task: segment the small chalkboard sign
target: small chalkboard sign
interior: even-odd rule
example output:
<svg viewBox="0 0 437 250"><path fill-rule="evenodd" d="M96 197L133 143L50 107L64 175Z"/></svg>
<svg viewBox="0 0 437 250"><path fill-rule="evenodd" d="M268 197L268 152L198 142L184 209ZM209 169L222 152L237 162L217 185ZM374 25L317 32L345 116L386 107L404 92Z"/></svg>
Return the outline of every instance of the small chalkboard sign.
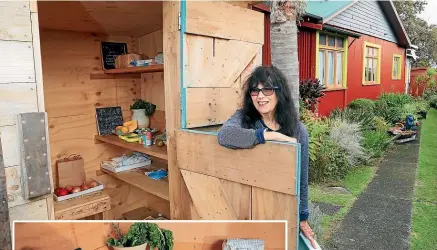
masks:
<svg viewBox="0 0 437 250"><path fill-rule="evenodd" d="M106 69L115 69L115 61L116 57L120 55L126 54L128 53L127 48L127 44L125 43L105 42L101 42L101 51L103 63L103 68Z"/></svg>
<svg viewBox="0 0 437 250"><path fill-rule="evenodd" d="M99 135L103 135L112 134L113 130L115 130L116 126L119 126L123 124L123 120L122 111L121 107L117 106L117 107L96 108L96 118L98 131Z"/></svg>

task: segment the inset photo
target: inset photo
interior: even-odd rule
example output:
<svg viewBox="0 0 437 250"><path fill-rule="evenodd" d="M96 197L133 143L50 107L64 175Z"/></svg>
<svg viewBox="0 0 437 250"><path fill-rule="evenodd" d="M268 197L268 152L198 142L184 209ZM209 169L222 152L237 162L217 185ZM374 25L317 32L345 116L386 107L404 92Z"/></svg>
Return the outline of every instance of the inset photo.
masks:
<svg viewBox="0 0 437 250"><path fill-rule="evenodd" d="M234 250L285 250L287 243L287 221L281 221L150 221L18 221L14 222L13 239L13 249L20 250L129 250Z"/></svg>

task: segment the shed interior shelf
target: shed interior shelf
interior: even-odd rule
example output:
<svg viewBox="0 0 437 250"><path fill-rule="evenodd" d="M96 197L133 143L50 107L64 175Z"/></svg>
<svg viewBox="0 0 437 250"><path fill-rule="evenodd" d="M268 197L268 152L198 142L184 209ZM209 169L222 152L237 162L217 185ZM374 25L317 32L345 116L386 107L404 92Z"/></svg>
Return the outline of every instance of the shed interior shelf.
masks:
<svg viewBox="0 0 437 250"><path fill-rule="evenodd" d="M168 160L167 152L167 148L166 146L160 147L154 146L156 145L149 146L145 146L136 142L127 142L119 138L115 135L106 135L100 136L96 135L95 138L98 142L99 141L114 145L134 151L139 152L141 152L161 159Z"/></svg>
<svg viewBox="0 0 437 250"><path fill-rule="evenodd" d="M155 161L150 165L144 168L135 169L121 172L117 173L101 168L102 171L120 180L125 182L138 188L161 198L165 200L169 201L169 184L168 179L162 180L154 180L149 177L145 175L145 172L154 170L162 168L167 168L167 165Z"/></svg>
<svg viewBox="0 0 437 250"><path fill-rule="evenodd" d="M164 70L164 65L162 64L157 64L153 65L136 67L125 68L113 69L105 70L91 73L90 78L91 79L106 79L130 77L140 77L140 74L145 73L163 72Z"/></svg>

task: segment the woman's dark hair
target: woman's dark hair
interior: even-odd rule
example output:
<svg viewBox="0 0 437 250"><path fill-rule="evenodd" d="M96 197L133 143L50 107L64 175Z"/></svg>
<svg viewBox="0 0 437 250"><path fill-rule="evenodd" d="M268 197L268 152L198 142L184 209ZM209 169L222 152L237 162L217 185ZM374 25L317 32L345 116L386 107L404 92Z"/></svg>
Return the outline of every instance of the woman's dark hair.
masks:
<svg viewBox="0 0 437 250"><path fill-rule="evenodd" d="M252 88L256 88L259 83L266 87L278 87L275 91L278 101L276 106L275 117L276 122L280 125L280 130L278 131L288 136L292 137L296 136L298 121L298 115L291 97L291 92L286 79L280 70L275 67L258 66L247 79L245 83L245 89L242 112L243 113L242 126L245 128L252 128L257 120L261 119L261 115L256 109L251 99L250 92Z"/></svg>

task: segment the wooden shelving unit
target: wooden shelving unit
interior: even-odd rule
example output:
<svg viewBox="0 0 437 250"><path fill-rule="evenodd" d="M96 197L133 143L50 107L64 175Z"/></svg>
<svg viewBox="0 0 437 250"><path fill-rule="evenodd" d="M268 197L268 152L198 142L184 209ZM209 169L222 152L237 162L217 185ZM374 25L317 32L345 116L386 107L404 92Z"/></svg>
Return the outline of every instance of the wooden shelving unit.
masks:
<svg viewBox="0 0 437 250"><path fill-rule="evenodd" d="M163 168L167 169L168 165L154 160L151 165L141 168L117 173L101 168L101 171L129 184L134 186L168 201L169 201L169 184L168 179L164 180L154 180L144 174L145 172ZM115 135L107 135L101 136L95 135L95 140L114 145L134 151L144 153L164 160L168 160L166 147L149 146L145 146L136 142L129 143L119 138Z"/></svg>
<svg viewBox="0 0 437 250"><path fill-rule="evenodd" d="M133 78L140 77L140 74L144 73L163 72L164 70L164 65L162 64L158 64L154 65L136 67L124 68L116 69L104 70L100 72L95 72L90 74L90 79L103 79L124 78L129 78L129 77Z"/></svg>
<svg viewBox="0 0 437 250"><path fill-rule="evenodd" d="M124 171L119 173L115 173L102 168L100 169L104 172L114 177L127 183L159 197L168 201L169 201L169 186L168 179L162 180L154 180L149 177L145 175L145 172L150 171L157 169L163 168L167 168L167 165L157 162L155 162L145 168L141 168L128 171Z"/></svg>
<svg viewBox="0 0 437 250"><path fill-rule="evenodd" d="M95 138L96 140L114 145L128 149L138 152L141 152L161 159L168 160L167 152L167 148L165 146L161 147L158 147L154 145L150 146L145 146L135 142L130 143L123 140L119 138L115 135L108 135L100 136L96 135Z"/></svg>

